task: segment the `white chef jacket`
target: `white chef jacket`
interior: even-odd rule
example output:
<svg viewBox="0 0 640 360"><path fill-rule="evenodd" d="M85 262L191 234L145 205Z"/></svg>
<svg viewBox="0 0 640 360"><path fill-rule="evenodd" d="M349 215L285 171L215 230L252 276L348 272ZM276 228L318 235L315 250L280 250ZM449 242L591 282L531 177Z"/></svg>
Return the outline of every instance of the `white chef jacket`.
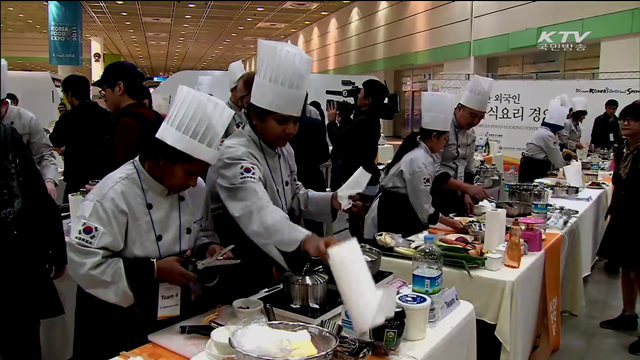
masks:
<svg viewBox="0 0 640 360"><path fill-rule="evenodd" d="M214 210L224 207L236 221L245 234L275 260L287 269L287 264L278 250L289 252L296 250L300 245L302 240L312 233L291 221L288 214L291 210L296 216L327 223L332 221L331 208L332 193L321 193L306 189L297 179L294 152L290 145L273 150L260 140L249 125L237 131L223 143L217 163L211 167L207 182L207 186L211 193L212 206Z"/></svg>
<svg viewBox="0 0 640 360"><path fill-rule="evenodd" d="M533 138L526 144L524 155L539 160L548 160L557 168L561 168L565 166L565 162L563 158L558 144L558 140L555 134L550 129L545 126L541 126L534 134Z"/></svg>
<svg viewBox="0 0 640 360"><path fill-rule="evenodd" d="M126 307L134 303L133 295L126 278L122 258L161 258L176 255L182 250L194 249L196 245L196 236L205 220L203 209L205 194L205 185L203 179L198 179L197 186L189 189L180 194L168 195L167 189L155 180L145 171L137 157L105 177L86 197L81 206L78 217L78 227L73 226L68 247L68 267L73 278L81 287L91 294L110 303ZM162 240L157 242L155 234L162 235ZM147 203L152 204L149 211ZM135 169L137 168L141 182ZM153 218L152 225L150 214Z"/></svg>
<svg viewBox="0 0 640 360"><path fill-rule="evenodd" d="M581 136L582 136L580 124L572 119L565 120L564 129L558 135L560 142L564 144L564 146L570 150L575 151L576 149L576 144L581 142Z"/></svg>
<svg viewBox="0 0 640 360"><path fill-rule="evenodd" d="M403 194L407 194L414 210L422 222L427 225L429 224L428 218L437 211L432 207L431 186L436 174L438 157L432 153L423 141L418 140L418 147L406 154L384 177L381 183L382 191L392 191ZM377 213L379 198L376 198L365 219L365 228L364 237L371 240L377 231Z"/></svg>
<svg viewBox="0 0 640 360"><path fill-rule="evenodd" d="M57 184L58 178L58 169L53 148L44 131L35 116L28 110L18 107L10 105L2 122L14 127L22 137L23 140L40 171L44 180L50 180Z"/></svg>
<svg viewBox="0 0 640 360"><path fill-rule="evenodd" d="M451 124L449 139L442 152L438 156L442 159L437 168L437 174L445 172L449 173L451 177L464 182L465 172L475 173L474 157L476 137L473 129L469 130L459 129L457 123L455 116L453 116Z"/></svg>

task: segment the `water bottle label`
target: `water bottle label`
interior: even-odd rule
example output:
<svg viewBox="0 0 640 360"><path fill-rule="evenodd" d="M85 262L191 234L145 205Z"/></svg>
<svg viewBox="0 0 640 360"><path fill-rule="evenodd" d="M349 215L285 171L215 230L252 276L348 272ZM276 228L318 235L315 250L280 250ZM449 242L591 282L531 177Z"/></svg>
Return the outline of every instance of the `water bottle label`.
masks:
<svg viewBox="0 0 640 360"><path fill-rule="evenodd" d="M534 202L532 211L535 213L540 214L547 214L548 212L548 210L549 204L547 203Z"/></svg>
<svg viewBox="0 0 640 360"><path fill-rule="evenodd" d="M421 274L413 273L413 292L420 293L430 295L440 292L442 284L442 272L438 270L437 274L430 276Z"/></svg>

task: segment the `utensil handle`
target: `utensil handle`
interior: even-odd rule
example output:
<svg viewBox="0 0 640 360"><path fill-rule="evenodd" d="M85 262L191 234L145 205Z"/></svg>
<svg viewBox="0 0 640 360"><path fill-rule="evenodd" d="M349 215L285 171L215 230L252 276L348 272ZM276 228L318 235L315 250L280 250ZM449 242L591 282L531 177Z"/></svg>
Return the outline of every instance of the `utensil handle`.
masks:
<svg viewBox="0 0 640 360"><path fill-rule="evenodd" d="M269 322L273 321L277 321L275 313L273 308L271 304L264 304L264 307L267 319Z"/></svg>

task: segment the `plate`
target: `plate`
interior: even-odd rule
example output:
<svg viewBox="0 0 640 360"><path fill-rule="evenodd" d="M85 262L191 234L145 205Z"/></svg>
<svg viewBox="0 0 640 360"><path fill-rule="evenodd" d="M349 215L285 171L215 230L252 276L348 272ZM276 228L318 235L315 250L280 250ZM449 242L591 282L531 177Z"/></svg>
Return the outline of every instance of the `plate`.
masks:
<svg viewBox="0 0 640 360"><path fill-rule="evenodd" d="M236 359L236 355L224 355L219 353L216 348L212 340L210 339L209 339L205 347L204 352L206 355L206 359L213 360L232 359Z"/></svg>

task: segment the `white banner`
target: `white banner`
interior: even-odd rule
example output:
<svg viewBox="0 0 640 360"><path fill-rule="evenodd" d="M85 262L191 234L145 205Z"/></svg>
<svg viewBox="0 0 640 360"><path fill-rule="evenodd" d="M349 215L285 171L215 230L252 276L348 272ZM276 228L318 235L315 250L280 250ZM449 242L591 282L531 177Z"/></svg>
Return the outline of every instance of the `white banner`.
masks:
<svg viewBox="0 0 640 360"><path fill-rule="evenodd" d="M582 125L582 143L587 145L590 141L594 119L604 113L606 100L615 99L619 102L618 114L623 107L640 98L640 79L607 79L605 80L494 80L491 97L485 118L475 129L477 141L484 141L488 136L491 141L496 141L504 155L519 160L521 154L524 150L528 141L539 127L545 117L549 101L558 95L565 93L571 98L576 97L585 97L588 101L588 114ZM461 98L469 80L433 80L428 82L428 90L452 93Z"/></svg>

